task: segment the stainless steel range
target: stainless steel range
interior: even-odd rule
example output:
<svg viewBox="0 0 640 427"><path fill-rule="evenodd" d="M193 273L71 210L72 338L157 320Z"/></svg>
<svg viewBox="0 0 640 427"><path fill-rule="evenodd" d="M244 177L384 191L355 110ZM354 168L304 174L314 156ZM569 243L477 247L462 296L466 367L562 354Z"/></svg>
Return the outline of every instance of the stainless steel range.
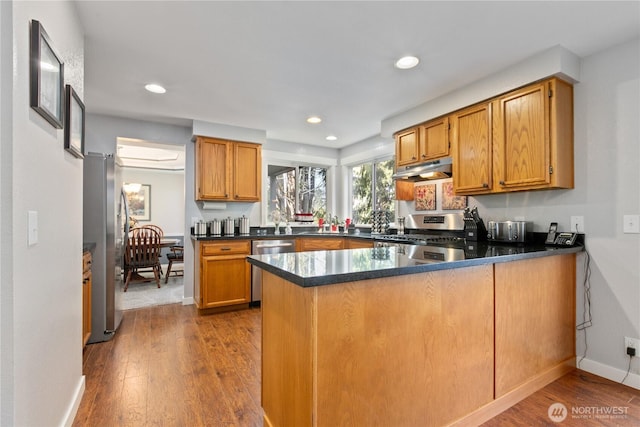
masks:
<svg viewBox="0 0 640 427"><path fill-rule="evenodd" d="M381 234L374 237L375 247L395 247L398 253L407 255L409 258L424 262L443 261L451 261L465 259L464 217L462 213L447 213L443 214L416 214L408 216L405 221L404 234Z"/></svg>

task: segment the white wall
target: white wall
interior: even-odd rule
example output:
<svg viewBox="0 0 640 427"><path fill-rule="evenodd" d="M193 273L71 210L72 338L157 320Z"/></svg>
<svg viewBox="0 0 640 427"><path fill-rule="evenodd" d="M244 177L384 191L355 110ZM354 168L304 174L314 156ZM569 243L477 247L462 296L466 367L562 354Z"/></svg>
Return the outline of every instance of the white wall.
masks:
<svg viewBox="0 0 640 427"><path fill-rule="evenodd" d="M586 247L591 256L591 297L593 326L587 330L588 350L580 368L617 381L623 380L629 360L623 349L624 336L640 338L640 234L622 234L622 219L624 214L640 214L640 128L637 121L640 116L640 42L635 40L606 50L581 60L580 81L574 85L574 119L575 189L526 192L470 197L469 206L477 205L484 220L512 219L519 215L534 223L534 231L545 232L550 222L558 222L560 230L569 230L571 215L583 215L585 220ZM582 322L583 311L583 287L585 254L578 256L577 281L577 324ZM633 358L631 377L625 383L640 389L639 358ZM584 333L577 333L577 351L579 358L585 353ZM402 210L407 213L415 212L413 202L400 202Z"/></svg>
<svg viewBox="0 0 640 427"><path fill-rule="evenodd" d="M65 64L65 78L84 99L84 49L82 29L72 2L3 2L2 61L12 59L13 74L6 76L4 62L2 77L3 86L2 103L11 102L10 138L2 140L2 354L2 425L36 426L70 424L83 392L81 327L82 319L82 161L63 150L63 130L56 130L29 106L29 21L35 18L42 23ZM27 213L30 209L38 212L39 242L27 247ZM12 93L4 93L7 78L11 81ZM6 43L12 43L10 52L12 56L8 57ZM4 12L13 7L13 14L7 17ZM4 25L8 22L13 25L13 31ZM3 114L3 133L7 123Z"/></svg>
<svg viewBox="0 0 640 427"><path fill-rule="evenodd" d="M185 225L185 191L184 170L176 171L168 170L133 168L126 167L122 169L122 178L124 183L137 183L150 185L150 221L140 221L140 225L149 224L159 225L167 236L184 235Z"/></svg>

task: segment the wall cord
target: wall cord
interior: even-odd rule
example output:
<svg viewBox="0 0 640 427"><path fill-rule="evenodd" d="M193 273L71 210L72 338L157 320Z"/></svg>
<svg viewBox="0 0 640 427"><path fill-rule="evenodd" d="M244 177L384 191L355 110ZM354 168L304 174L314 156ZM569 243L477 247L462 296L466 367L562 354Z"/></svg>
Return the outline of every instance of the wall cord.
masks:
<svg viewBox="0 0 640 427"><path fill-rule="evenodd" d="M579 368L581 363L586 357L588 348L587 339L587 328L592 327L591 298L591 284L590 279L591 275L590 260L591 258L589 253L586 248L586 244L585 243L584 253L585 251L584 273L583 290L584 288L583 311L583 321L575 327L579 331L583 331L585 345L584 352L578 363Z"/></svg>

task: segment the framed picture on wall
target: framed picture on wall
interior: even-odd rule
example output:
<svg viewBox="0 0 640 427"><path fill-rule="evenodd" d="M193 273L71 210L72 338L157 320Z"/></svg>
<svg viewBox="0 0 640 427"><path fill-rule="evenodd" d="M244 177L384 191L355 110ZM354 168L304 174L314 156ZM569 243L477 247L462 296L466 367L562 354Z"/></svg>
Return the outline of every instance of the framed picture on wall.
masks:
<svg viewBox="0 0 640 427"><path fill-rule="evenodd" d="M436 210L436 184L429 184L427 185L414 186L414 190L415 210Z"/></svg>
<svg viewBox="0 0 640 427"><path fill-rule="evenodd" d="M65 103L66 107L65 116L64 141L64 148L78 158L84 158L83 152L84 148L85 126L85 108L83 103L77 94L73 89L71 85L66 85L65 96Z"/></svg>
<svg viewBox="0 0 640 427"><path fill-rule="evenodd" d="M64 66L62 61L55 51L49 37L39 21L31 20L30 47L30 106L57 129L61 129L63 125L63 108Z"/></svg>
<svg viewBox="0 0 640 427"><path fill-rule="evenodd" d="M442 184L442 191L443 195L442 202L442 210L461 210L467 207L467 196L456 196L453 189L453 182L447 182Z"/></svg>
<svg viewBox="0 0 640 427"><path fill-rule="evenodd" d="M150 221L150 185L145 184L125 183L124 188L128 201L130 213L130 217L138 221Z"/></svg>

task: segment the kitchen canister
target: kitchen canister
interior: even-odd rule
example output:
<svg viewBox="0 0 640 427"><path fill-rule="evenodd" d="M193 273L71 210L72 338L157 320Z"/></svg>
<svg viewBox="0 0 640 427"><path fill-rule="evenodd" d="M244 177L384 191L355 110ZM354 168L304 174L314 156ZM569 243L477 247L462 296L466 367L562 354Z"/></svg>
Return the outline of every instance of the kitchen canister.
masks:
<svg viewBox="0 0 640 427"><path fill-rule="evenodd" d="M234 220L230 217L229 217L223 221L223 231L225 236L231 236L235 234L235 224Z"/></svg>
<svg viewBox="0 0 640 427"><path fill-rule="evenodd" d="M238 219L239 227L239 233L242 235L246 235L250 233L250 230L249 219L244 215Z"/></svg>
<svg viewBox="0 0 640 427"><path fill-rule="evenodd" d="M222 234L222 225L220 220L218 219L214 219L210 221L209 222L209 233L212 235L218 236Z"/></svg>
<svg viewBox="0 0 640 427"><path fill-rule="evenodd" d="M199 221L195 223L194 227L194 231L195 235L206 235L207 231L207 223L203 221Z"/></svg>

